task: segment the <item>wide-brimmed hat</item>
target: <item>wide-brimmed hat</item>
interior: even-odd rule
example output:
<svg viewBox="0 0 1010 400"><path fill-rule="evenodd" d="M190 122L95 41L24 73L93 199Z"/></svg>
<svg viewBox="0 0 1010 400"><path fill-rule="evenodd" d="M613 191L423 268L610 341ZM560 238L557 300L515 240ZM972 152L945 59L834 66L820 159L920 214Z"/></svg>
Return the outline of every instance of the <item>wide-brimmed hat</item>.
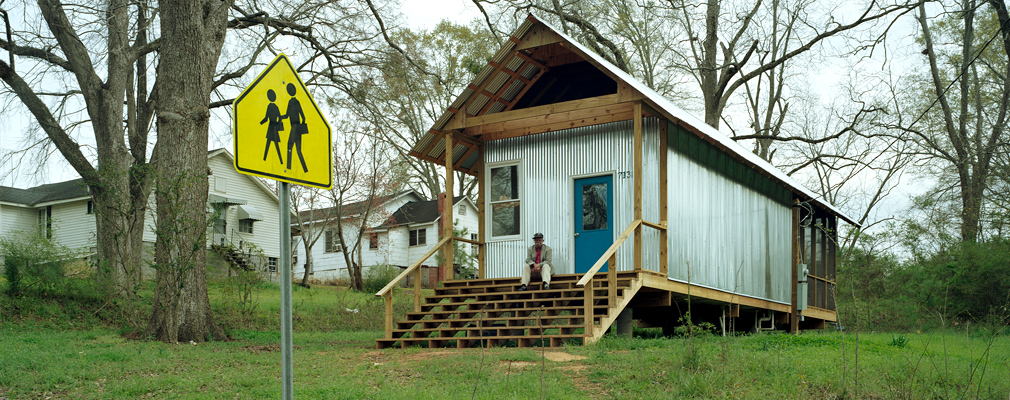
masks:
<svg viewBox="0 0 1010 400"><path fill-rule="evenodd" d="M533 237L533 239L541 239L543 238L543 234L541 233L535 233Z"/></svg>

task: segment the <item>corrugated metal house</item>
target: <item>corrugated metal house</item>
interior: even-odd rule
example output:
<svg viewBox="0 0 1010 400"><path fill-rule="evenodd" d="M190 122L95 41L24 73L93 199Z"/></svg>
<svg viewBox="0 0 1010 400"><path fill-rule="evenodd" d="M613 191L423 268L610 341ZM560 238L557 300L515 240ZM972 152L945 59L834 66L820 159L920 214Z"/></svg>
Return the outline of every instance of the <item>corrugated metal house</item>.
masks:
<svg viewBox="0 0 1010 400"><path fill-rule="evenodd" d="M412 147L412 155L479 178L481 278L516 277L533 233L542 232L554 250L556 274L577 274L581 286L603 277L608 268L637 272L642 286L626 304L642 322L668 323L681 315L687 296L693 298L694 316L718 322L733 317L737 328L823 327L825 321L835 321L835 239L839 219L855 223L794 180L569 37L531 15L418 143Z"/></svg>

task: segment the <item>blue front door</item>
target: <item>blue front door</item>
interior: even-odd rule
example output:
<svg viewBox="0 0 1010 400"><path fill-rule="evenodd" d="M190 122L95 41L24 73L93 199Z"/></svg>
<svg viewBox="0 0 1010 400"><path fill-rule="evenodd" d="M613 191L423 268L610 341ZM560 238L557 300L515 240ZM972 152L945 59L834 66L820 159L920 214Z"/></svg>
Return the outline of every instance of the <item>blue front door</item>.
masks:
<svg viewBox="0 0 1010 400"><path fill-rule="evenodd" d="M595 177L576 179L574 185L574 234L575 244L574 249L575 273L586 273L613 243L613 177L609 175ZM599 271L608 271L606 265Z"/></svg>

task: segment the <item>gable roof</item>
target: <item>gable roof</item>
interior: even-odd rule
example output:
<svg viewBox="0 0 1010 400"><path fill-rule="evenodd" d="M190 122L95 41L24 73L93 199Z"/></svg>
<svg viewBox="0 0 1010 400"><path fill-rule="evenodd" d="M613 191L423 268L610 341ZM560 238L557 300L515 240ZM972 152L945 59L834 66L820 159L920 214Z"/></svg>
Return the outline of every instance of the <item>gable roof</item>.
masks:
<svg viewBox="0 0 1010 400"><path fill-rule="evenodd" d="M405 204L390 216L385 223L374 228L382 229L405 225L413 224L430 223L435 221L441 217L437 199L428 201L410 202ZM453 198L453 206L457 205L461 202L468 199L464 196L457 196Z"/></svg>
<svg viewBox="0 0 1010 400"><path fill-rule="evenodd" d="M412 195L419 200L422 197L413 190L404 190L393 194L385 196L380 196L376 199L372 200L366 200L345 204L343 207L342 213L345 217L360 214L371 201L378 206L408 195ZM310 210L300 211L299 216L303 221L308 222L330 219L337 207L330 207Z"/></svg>
<svg viewBox="0 0 1010 400"><path fill-rule="evenodd" d="M477 150L483 141L527 135L568 128L578 116L552 108L537 116L540 130L518 130L485 137L474 132L470 135L453 134L453 148L446 152L445 133L465 125L468 118L488 123L497 121L493 114L512 110L544 74L551 59L572 63L573 56L587 62L618 84L615 94L582 99L586 104L579 107L591 106L591 102L606 98L613 101L640 100L647 107L723 152L738 162L784 187L804 201L809 201L854 225L858 225L854 220L763 159L745 149L727 136L674 104L657 92L551 25L530 14L480 72L428 131L410 150L410 155L445 166L446 153L450 153L455 170L476 175L480 154ZM620 112L607 110L612 120L631 119ZM584 118L578 122L580 126L603 123L596 118ZM535 101L525 101L524 105L530 107L540 104ZM549 59L543 62L534 59L538 54ZM496 128L507 129L504 125Z"/></svg>
<svg viewBox="0 0 1010 400"><path fill-rule="evenodd" d="M0 202L16 203L32 207L47 203L78 199L89 198L90 193L82 178L72 180L42 185L26 189L21 189L12 187L0 186ZM258 179L248 175L243 175L251 180L273 200L279 201L277 194ZM235 159L226 149L222 148L208 151L208 159L221 155L225 157L233 164Z"/></svg>
<svg viewBox="0 0 1010 400"><path fill-rule="evenodd" d="M4 202L21 204L32 207L47 203L75 199L89 198L90 194L82 178L68 181L42 185L27 189L21 189L10 187L0 186L0 201Z"/></svg>
<svg viewBox="0 0 1010 400"><path fill-rule="evenodd" d="M265 183L255 176L239 173L239 174L252 181L273 200L279 202L279 198L276 192L272 189L268 187ZM208 151L208 160L216 156L222 156L226 158L232 166L234 163L234 157L225 147Z"/></svg>

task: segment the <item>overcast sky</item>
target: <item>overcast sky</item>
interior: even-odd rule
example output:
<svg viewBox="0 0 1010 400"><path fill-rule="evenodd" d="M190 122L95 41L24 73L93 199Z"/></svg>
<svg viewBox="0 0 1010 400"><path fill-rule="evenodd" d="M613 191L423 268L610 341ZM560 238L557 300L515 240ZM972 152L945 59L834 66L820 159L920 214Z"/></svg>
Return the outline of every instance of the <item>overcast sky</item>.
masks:
<svg viewBox="0 0 1010 400"><path fill-rule="evenodd" d="M401 0L401 12L410 28L430 29L443 19L448 19L454 22L464 24L481 15L470 0ZM63 159L59 153L54 153L47 165L43 175L35 175L34 163L27 159L8 162L0 164L0 186L9 186L26 188L48 183L60 182L75 179L80 176ZM4 153L24 147L24 129L38 122L19 104L0 114L0 152ZM221 137L211 133L210 145L211 148L230 147L231 143L224 143ZM10 13L15 20L11 23L17 25L19 13Z"/></svg>

